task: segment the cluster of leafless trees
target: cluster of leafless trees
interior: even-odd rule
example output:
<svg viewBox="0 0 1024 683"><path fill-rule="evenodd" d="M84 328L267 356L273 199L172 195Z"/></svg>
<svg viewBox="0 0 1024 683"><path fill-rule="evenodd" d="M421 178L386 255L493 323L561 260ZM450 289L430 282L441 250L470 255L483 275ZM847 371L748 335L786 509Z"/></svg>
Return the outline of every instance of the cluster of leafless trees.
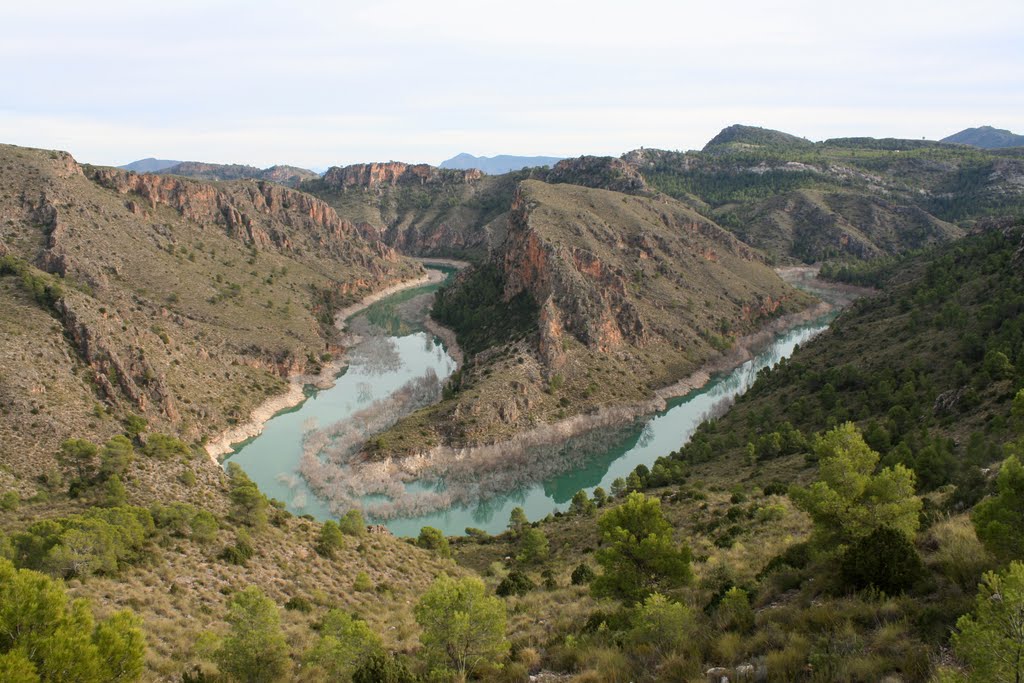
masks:
<svg viewBox="0 0 1024 683"><path fill-rule="evenodd" d="M345 419L322 428L306 424L299 472L313 492L325 500L336 515L356 507L379 519L419 516L458 505L471 505L579 467L597 453L607 452L609 440L620 440L634 427L636 415L630 409L614 409L536 428L502 443L461 449L445 447L434 448L428 453L399 460L371 461L363 457L362 449L366 442L405 415L436 400L442 387L435 373L429 371L422 377L416 378L386 398L378 399Z"/></svg>

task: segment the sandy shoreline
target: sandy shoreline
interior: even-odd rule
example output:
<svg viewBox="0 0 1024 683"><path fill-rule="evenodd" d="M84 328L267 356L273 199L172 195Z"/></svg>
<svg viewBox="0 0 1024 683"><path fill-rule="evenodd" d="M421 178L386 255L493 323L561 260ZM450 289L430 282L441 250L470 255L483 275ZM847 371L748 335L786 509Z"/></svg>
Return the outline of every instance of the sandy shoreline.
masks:
<svg viewBox="0 0 1024 683"><path fill-rule="evenodd" d="M428 312L424 320L424 328L429 332L442 340L447 352L456 362L456 367L461 369L465 356L457 342L456 332L442 325L431 317ZM437 266L450 268L463 269L469 266L469 262L452 259L426 257L422 258L417 257L416 260L426 267Z"/></svg>
<svg viewBox="0 0 1024 683"><path fill-rule="evenodd" d="M426 285L443 280L445 276L438 270L427 270L422 276L413 280L403 281L367 296L358 302L338 311L335 317L335 326L340 330L344 330L346 320L352 317L373 304L387 297L404 290Z"/></svg>
<svg viewBox="0 0 1024 683"><path fill-rule="evenodd" d="M223 431L215 438L208 441L205 447L207 454L214 463L219 465L220 458L231 453L233 445L257 436L262 432L267 421L277 413L300 404L305 400L304 387L310 384L322 389L333 386L334 380L347 363L344 358L326 364L318 375L297 375L289 378L286 392L267 399L253 410L247 421ZM424 275L415 279L400 282L365 297L359 302L343 309L336 314L335 323L339 329L344 330L346 320L384 298L404 290L418 287L443 280L444 274L436 270L428 269ZM436 325L441 330L448 332L446 328ZM444 339L437 331L430 330Z"/></svg>

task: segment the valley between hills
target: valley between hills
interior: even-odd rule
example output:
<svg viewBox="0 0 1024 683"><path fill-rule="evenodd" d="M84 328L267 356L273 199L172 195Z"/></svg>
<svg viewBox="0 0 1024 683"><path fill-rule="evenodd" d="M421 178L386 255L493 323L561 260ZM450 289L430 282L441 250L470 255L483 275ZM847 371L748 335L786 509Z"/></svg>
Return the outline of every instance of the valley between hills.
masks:
<svg viewBox="0 0 1024 683"><path fill-rule="evenodd" d="M1014 665L993 655L1024 642L1000 628L986 595L1002 594L1010 611L1024 604L1024 518L1020 510L1024 429L1024 151L945 142L852 138L815 142L777 131L738 125L726 128L700 151L634 150L617 157L583 156L500 173L393 162L334 167L321 174L285 165L268 169L187 162L144 173L80 163L65 152L0 145L0 679L14 681L473 681L910 681L1003 680ZM297 466L277 477L321 500L316 509L266 495L268 480L234 456L260 442L263 426L337 383L346 416L301 425L292 440ZM682 420L672 409L746 372L751 375L663 448L652 422ZM459 510L476 523L393 535L386 525ZM751 364L774 341L811 320L820 326L762 366ZM397 382L401 339L431 366ZM648 455L617 477L618 442Z"/></svg>

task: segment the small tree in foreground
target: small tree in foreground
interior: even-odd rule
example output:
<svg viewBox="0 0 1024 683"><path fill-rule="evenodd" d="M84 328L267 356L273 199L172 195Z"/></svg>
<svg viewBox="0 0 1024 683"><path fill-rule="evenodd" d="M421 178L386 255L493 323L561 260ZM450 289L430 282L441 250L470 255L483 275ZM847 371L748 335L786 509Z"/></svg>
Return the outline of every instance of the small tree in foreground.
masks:
<svg viewBox="0 0 1024 683"><path fill-rule="evenodd" d="M117 435L108 440L100 453L100 479L108 479L113 475L123 476L134 459L134 448L130 440L123 435Z"/></svg>
<svg viewBox="0 0 1024 683"><path fill-rule="evenodd" d="M587 491L580 489L573 497L571 501L569 510L571 514L584 515L592 515L595 511L595 504L588 496Z"/></svg>
<svg viewBox="0 0 1024 683"><path fill-rule="evenodd" d="M528 528L521 536L520 545L520 552L517 557L518 561L527 564L538 564L544 562L549 557L549 543L545 534L539 529Z"/></svg>
<svg viewBox="0 0 1024 683"><path fill-rule="evenodd" d="M1024 559L1024 467L1016 455L1010 455L1002 464L997 479L997 491L995 495L979 502L973 511L972 518L978 538L990 552L1003 561L1018 559Z"/></svg>
<svg viewBox="0 0 1024 683"><path fill-rule="evenodd" d="M109 507L117 507L125 505L127 501L127 492L125 487L120 478L117 474L113 474L107 481L104 486L104 494L103 505Z"/></svg>
<svg viewBox="0 0 1024 683"><path fill-rule="evenodd" d="M436 552L441 557L449 558L451 553L448 540L439 529L429 526L421 527L421 531L417 541L417 545L422 548Z"/></svg>
<svg viewBox="0 0 1024 683"><path fill-rule="evenodd" d="M516 506L511 512L508 527L513 536L518 536L529 524L528 519L523 508Z"/></svg>
<svg viewBox="0 0 1024 683"><path fill-rule="evenodd" d="M629 494L624 503L603 513L598 522L604 545L596 554L596 559L603 569L603 574L595 578L590 587L594 595L600 597L613 597L632 603L641 601L654 592L683 586L692 579L691 554L689 547L676 545L672 537L673 529L662 513L659 500L647 497L638 491Z"/></svg>
<svg viewBox="0 0 1024 683"><path fill-rule="evenodd" d="M138 680L143 668L145 644L138 617L128 611L119 612L96 624L85 600L69 601L62 583L32 570L17 570L8 560L0 559L0 679L6 682L35 681L78 681L84 683Z"/></svg>
<svg viewBox="0 0 1024 683"><path fill-rule="evenodd" d="M642 605L639 605L633 618L632 627L626 636L628 641L635 648L647 647L657 652L661 659L674 652L691 651L696 650L695 643L699 642L698 633L698 621L693 610L687 606L670 601L662 595L655 593L647 598Z"/></svg>
<svg viewBox="0 0 1024 683"><path fill-rule="evenodd" d="M1024 431L1024 388L1021 388L1016 394L1011 404L1011 417L1013 421L1013 425L1020 431Z"/></svg>
<svg viewBox="0 0 1024 683"><path fill-rule="evenodd" d="M338 550L344 546L344 536L337 523L332 520L326 520L321 528L316 548L317 553L326 558L333 558Z"/></svg>
<svg viewBox="0 0 1024 683"><path fill-rule="evenodd" d="M229 462L227 472L230 479L230 491L229 495L232 503L231 514L234 520L258 530L262 530L267 526L269 501L237 463Z"/></svg>
<svg viewBox="0 0 1024 683"><path fill-rule="evenodd" d="M215 658L221 671L239 680L249 683L267 683L283 679L288 672L289 664L288 646L281 630L278 608L258 587L251 586L233 595L230 601L227 621L231 628L229 635L225 638Z"/></svg>
<svg viewBox="0 0 1024 683"><path fill-rule="evenodd" d="M962 616L957 622L957 632L953 637L953 644L958 654L971 665L969 680L973 682L998 683L1006 682L1019 683L1024 679L1024 564L1014 561L1005 571L999 574L992 572L986 574L977 595L974 613Z"/></svg>
<svg viewBox="0 0 1024 683"><path fill-rule="evenodd" d="M725 593L715 611L715 622L724 630L734 631L742 634L750 632L754 626L755 616L750 604L747 592L738 587L734 586Z"/></svg>
<svg viewBox="0 0 1024 683"><path fill-rule="evenodd" d="M832 548L849 544L872 533L876 529L885 525L912 539L917 529L922 502L915 494L915 473L900 464L875 472L880 456L867 445L854 425L848 422L831 430L817 440L814 451L819 460L819 481L806 488L794 486L789 493L797 507L808 513L814 522L813 538L819 546Z"/></svg>
<svg viewBox="0 0 1024 683"><path fill-rule="evenodd" d="M383 653L383 644L380 637L370 629L364 621L354 618L346 612L336 609L328 612L320 630L320 638L306 656L306 660L321 667L331 680L348 680L356 670L373 657Z"/></svg>
<svg viewBox="0 0 1024 683"><path fill-rule="evenodd" d="M510 644L505 640L506 612L504 602L499 598L487 595L482 581L472 577L454 579L442 574L433 583L415 607L415 617L422 630L420 638L429 663L434 670L453 672L462 680L485 665L495 662L507 653Z"/></svg>
<svg viewBox="0 0 1024 683"><path fill-rule="evenodd" d="M367 531L365 519L360 510L356 509L350 509L346 514L339 519L338 526L341 532L346 535L355 536L361 536L366 535Z"/></svg>
<svg viewBox="0 0 1024 683"><path fill-rule="evenodd" d="M76 475L75 484L82 486L96 474L98 448L95 444L83 439L72 438L63 441L56 458L61 464L74 470Z"/></svg>

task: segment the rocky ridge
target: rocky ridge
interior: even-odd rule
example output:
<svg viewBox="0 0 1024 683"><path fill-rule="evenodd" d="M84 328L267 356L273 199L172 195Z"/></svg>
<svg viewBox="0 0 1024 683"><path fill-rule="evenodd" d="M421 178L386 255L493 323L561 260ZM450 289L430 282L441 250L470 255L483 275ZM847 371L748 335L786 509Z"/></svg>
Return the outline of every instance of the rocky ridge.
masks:
<svg viewBox="0 0 1024 683"><path fill-rule="evenodd" d="M407 164L399 162L357 164L341 167L330 167L323 177L323 182L326 187L337 190L355 189L368 190L376 190L387 186L394 187L400 185L434 185L458 183L474 183L483 177L483 172L477 169L444 169L424 164Z"/></svg>
<svg viewBox="0 0 1024 683"><path fill-rule="evenodd" d="M310 170L288 165L277 165L264 169L246 165L232 164L217 164L201 162L182 162L154 171L160 174L184 176L207 181L222 181L246 179L271 181L291 187L297 187L301 182L317 178L318 174ZM125 170L136 170L129 168Z"/></svg>
<svg viewBox="0 0 1024 683"><path fill-rule="evenodd" d="M49 468L60 441L71 436L104 438L119 429L116 420L94 418L91 423L68 406L85 404L101 416L141 415L152 423L194 440L245 418L256 404L284 388L283 377L318 371L325 359L343 352L332 326L333 310L387 284L418 276L423 270L380 242L369 242L321 200L268 181L242 181L212 185L175 176L141 175L115 169L80 166L66 153L0 146L0 242L6 275L0 297L18 311L26 294L33 297L57 326L46 325L45 317L19 331L17 348L53 349L45 357L72 359L53 369L29 402L12 401L0 415L0 437L25 455L12 467L26 475ZM31 362L12 360L6 383L27 389L41 384ZM48 422L48 428L33 437L17 427L23 420Z"/></svg>
<svg viewBox="0 0 1024 683"><path fill-rule="evenodd" d="M366 239L383 241L404 253L416 256L449 257L481 261L503 240L505 228L504 214L508 211L517 178L528 176L531 171L495 176L486 175L475 169L441 169L423 164L413 165L397 162L332 167L319 179L303 183L302 189L322 198L342 216L353 223Z"/></svg>

